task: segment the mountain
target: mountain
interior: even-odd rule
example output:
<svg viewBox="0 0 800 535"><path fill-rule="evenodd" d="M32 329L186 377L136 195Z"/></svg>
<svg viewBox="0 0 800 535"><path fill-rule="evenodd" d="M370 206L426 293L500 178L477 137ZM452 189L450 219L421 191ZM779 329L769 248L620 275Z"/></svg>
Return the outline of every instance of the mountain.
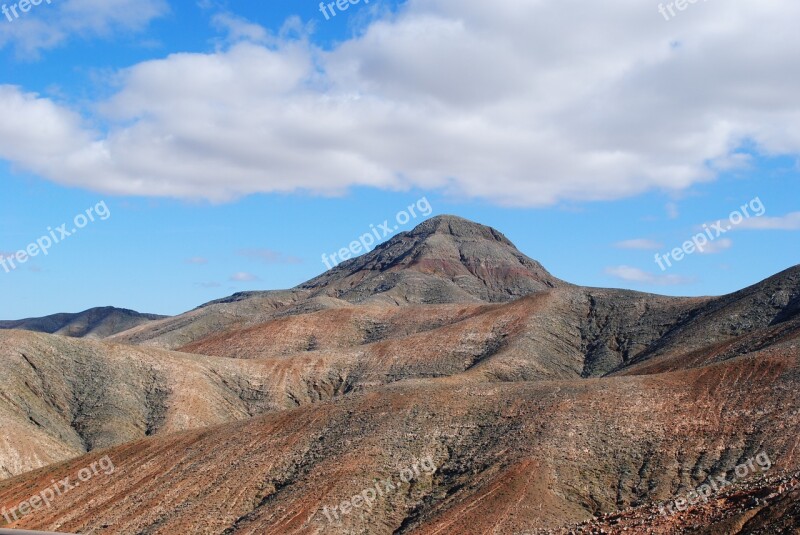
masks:
<svg viewBox="0 0 800 535"><path fill-rule="evenodd" d="M560 286L565 284L551 275L537 262L524 255L500 232L455 216L437 216L424 222L410 232L403 233L364 255L341 263L333 269L299 287L311 291L313 295L324 294L353 303L380 302L395 304L416 303L431 304L481 302L505 302Z"/></svg>
<svg viewBox="0 0 800 535"><path fill-rule="evenodd" d="M367 254L344 262L326 273L291 290L282 291L242 293L204 305L188 313L130 330L115 337L115 341L172 349L178 348L222 331L255 325L277 317L364 304L400 306L413 304L498 303L568 285L552 276L537 262L524 255L500 232L455 216L444 215L429 219L411 231L399 234Z"/></svg>
<svg viewBox="0 0 800 535"><path fill-rule="evenodd" d="M0 321L0 329L18 329L59 335L78 338L86 337L91 338L104 338L149 322L166 317L152 314L143 314L130 310L111 307L100 307L91 309L78 313L61 313L39 318L32 318L10 321Z"/></svg>
<svg viewBox="0 0 800 535"><path fill-rule="evenodd" d="M682 298L572 285L554 277L495 230L454 216L440 216L292 290L235 294L175 317L151 321L97 342L15 331L0 334L0 425L15 437L0 446L0 507L18 503L53 479L61 480L107 455L118 468L111 477L75 488L46 510L12 523L12 527L106 533L257 533L472 534L567 533L590 527L610 533L638 533L652 525L655 533L725 533L778 532L798 517L797 473L800 469L800 265L738 292L720 297ZM691 514L659 516L658 507L718 477L734 478L738 465L766 452L772 461L768 471L749 473L707 506L696 506ZM341 503L394 476L394 484L370 504L341 514ZM427 458L431 468L401 482L398 474Z"/></svg>

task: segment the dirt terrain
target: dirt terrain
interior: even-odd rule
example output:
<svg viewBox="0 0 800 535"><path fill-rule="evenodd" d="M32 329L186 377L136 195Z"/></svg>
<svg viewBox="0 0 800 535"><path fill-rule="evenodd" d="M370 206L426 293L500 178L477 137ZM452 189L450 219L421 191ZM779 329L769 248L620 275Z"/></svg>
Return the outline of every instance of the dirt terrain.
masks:
<svg viewBox="0 0 800 535"><path fill-rule="evenodd" d="M9 527L87 533L275 533L432 534L613 533L795 533L799 525L797 477L800 462L800 265L731 295L705 298L673 298L627 291L579 287L556 279L494 229L442 215L292 290L238 294L175 317L148 322L99 342L19 331L0 332L0 423L4 429L0 462L0 507L10 508L107 455L116 469L70 490L47 507L12 521ZM717 478L737 481L683 512L664 514L659 508ZM759 455L769 456L769 469L757 466L738 478L736 468Z"/></svg>

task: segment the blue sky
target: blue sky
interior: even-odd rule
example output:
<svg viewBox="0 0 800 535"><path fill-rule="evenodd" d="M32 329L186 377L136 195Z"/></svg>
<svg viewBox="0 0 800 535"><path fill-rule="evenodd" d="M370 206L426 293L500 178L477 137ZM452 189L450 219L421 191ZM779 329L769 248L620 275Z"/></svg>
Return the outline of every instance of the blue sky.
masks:
<svg viewBox="0 0 800 535"><path fill-rule="evenodd" d="M335 252L424 196L436 214L455 214L495 227L560 278L583 285L626 288L673 295L721 294L738 289L800 262L800 131L800 98L792 69L799 47L779 41L741 49L739 64L730 60L730 43L743 43L766 27L780 36L796 7L697 5L666 22L654 5L615 0L575 18L548 1L521 9L518 3L438 0L357 4L326 22L315 2L242 3L145 0L53 0L11 21L0 19L0 181L0 255L13 255L53 229L103 201L111 216L94 222L9 273L0 268L0 317L10 319L110 305L172 315L237 291L289 288L323 272L322 254ZM654 261L655 253L667 253L757 197L765 211L713 240L704 254L692 253L663 272ZM398 230L408 230L423 219L417 217Z"/></svg>

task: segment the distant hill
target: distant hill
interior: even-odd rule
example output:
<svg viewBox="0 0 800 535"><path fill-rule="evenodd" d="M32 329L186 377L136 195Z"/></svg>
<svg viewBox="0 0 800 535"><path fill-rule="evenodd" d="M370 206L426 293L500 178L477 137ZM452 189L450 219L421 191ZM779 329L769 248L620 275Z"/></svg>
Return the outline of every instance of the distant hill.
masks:
<svg viewBox="0 0 800 535"><path fill-rule="evenodd" d="M104 338L147 323L151 321L165 318L165 316L141 313L131 310L112 307L99 307L76 313L60 313L38 318L32 318L8 321L0 321L0 329L15 329L67 336L77 338Z"/></svg>

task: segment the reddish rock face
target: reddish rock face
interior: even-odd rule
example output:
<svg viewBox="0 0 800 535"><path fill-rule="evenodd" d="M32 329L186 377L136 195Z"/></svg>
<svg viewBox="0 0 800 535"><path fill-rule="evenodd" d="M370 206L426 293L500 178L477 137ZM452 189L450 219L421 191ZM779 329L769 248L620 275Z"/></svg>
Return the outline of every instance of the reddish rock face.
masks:
<svg viewBox="0 0 800 535"><path fill-rule="evenodd" d="M582 288L557 280L493 229L443 215L291 291L242 294L214 302L177 317L153 321L98 342L16 331L0 332L0 426L0 506L18 513L0 520L13 527L87 533L411 533L430 534L611 533L792 533L800 524L797 473L800 469L800 266L739 292L719 298L671 298L626 291ZM105 458L114 463L114 473L96 475L58 496L48 505L19 515L20 503ZM675 501L719 478L729 482L691 506L675 508Z"/></svg>

